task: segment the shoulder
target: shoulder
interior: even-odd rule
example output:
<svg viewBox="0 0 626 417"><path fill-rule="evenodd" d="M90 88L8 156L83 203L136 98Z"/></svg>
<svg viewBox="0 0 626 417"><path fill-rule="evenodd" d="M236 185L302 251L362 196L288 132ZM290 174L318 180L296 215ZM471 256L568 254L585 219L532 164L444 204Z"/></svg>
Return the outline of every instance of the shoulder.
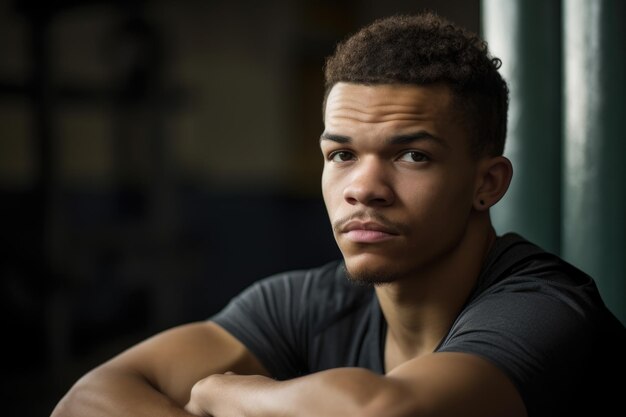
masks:
<svg viewBox="0 0 626 417"><path fill-rule="evenodd" d="M280 380L303 375L318 367L318 362L314 361L318 352L328 352L328 345L314 344L320 331L340 317L353 310L355 305L361 305L367 297L368 288L352 285L346 276L342 261L334 261L315 268L288 271L267 277L256 282L236 297L220 312L211 318L246 346L260 361L271 374ZM342 332L347 338L347 331Z"/></svg>
<svg viewBox="0 0 626 417"><path fill-rule="evenodd" d="M323 321L353 306L371 298L372 289L354 284L347 278L343 260L334 260L318 267L288 271L276 274L257 281L233 299L225 309L213 319L222 320L224 315L231 315L235 312L252 316L263 314L269 317L288 317L292 321L300 321L306 319L310 321Z"/></svg>
<svg viewBox="0 0 626 417"><path fill-rule="evenodd" d="M594 280L587 274L556 255L543 250L538 246L516 234L509 233L498 238L485 263L472 298L475 299L485 295L510 292L517 293L524 292L544 295L564 303L575 309L591 309L604 306Z"/></svg>
<svg viewBox="0 0 626 417"><path fill-rule="evenodd" d="M270 295L274 294L288 296L294 296L299 294L316 295L325 296L333 293L337 291L341 291L348 288L343 261L339 260L334 260L317 267L286 271L265 278L258 281L249 288L248 291L255 291Z"/></svg>
<svg viewBox="0 0 626 417"><path fill-rule="evenodd" d="M465 322L480 326L502 323L512 335L511 328L520 331L525 337L544 332L556 332L552 338L543 339L546 341L558 336L559 344L568 330L582 338L591 335L608 323L614 322L614 318L604 303L593 278L556 255L545 251L518 235L508 234L499 238L487 259L476 287L459 318L457 325Z"/></svg>
<svg viewBox="0 0 626 417"><path fill-rule="evenodd" d="M550 409L564 405L564 398L576 390L578 384L583 384L582 375L588 374L587 364L597 360L607 346L617 343L623 345L624 329L605 306L593 279L587 274L553 254L547 252L517 235L510 234L499 238L487 259L475 290L442 344L441 351L458 351L477 354L495 364L509 376L520 391L529 410Z"/></svg>
<svg viewBox="0 0 626 417"><path fill-rule="evenodd" d="M373 292L372 288L356 284L348 280L343 260L335 260L314 268L288 271L268 277L259 281L248 290L267 300L272 299L286 308L299 311L303 314L310 314L312 319L324 317L331 317L345 310L369 300Z"/></svg>

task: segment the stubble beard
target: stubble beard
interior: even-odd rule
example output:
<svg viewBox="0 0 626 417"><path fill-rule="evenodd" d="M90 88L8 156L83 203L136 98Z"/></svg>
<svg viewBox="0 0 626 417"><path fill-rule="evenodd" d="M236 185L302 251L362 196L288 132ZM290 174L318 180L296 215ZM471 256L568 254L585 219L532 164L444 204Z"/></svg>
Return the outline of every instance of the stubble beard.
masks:
<svg viewBox="0 0 626 417"><path fill-rule="evenodd" d="M373 287L385 285L389 284L397 279L396 274L390 271L383 274L379 271L367 269L363 269L356 271L350 271L345 263L343 267L346 276L349 281L360 286Z"/></svg>

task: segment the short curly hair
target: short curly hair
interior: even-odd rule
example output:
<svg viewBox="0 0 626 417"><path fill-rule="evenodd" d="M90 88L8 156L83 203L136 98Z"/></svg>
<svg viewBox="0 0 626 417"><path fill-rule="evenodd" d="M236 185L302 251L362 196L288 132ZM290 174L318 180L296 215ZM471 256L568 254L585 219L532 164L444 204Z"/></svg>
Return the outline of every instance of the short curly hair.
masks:
<svg viewBox="0 0 626 417"><path fill-rule="evenodd" d="M431 11L413 15L396 15L376 20L339 44L333 55L327 58L324 68L325 76L324 108L330 91L337 82L345 82L369 85L384 84L411 84L416 85L443 84L449 86L455 97L455 108L459 110L470 133L472 154L476 156L485 155L502 155L504 148L506 133L509 90L506 83L498 71L502 61L491 56L486 43L476 35L455 25Z"/></svg>

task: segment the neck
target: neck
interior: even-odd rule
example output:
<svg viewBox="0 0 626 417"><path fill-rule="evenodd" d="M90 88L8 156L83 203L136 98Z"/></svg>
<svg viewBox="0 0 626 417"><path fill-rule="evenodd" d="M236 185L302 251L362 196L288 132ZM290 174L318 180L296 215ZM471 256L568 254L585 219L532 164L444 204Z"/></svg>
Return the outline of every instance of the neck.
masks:
<svg viewBox="0 0 626 417"><path fill-rule="evenodd" d="M469 296L475 285L485 259L496 237L489 221L487 224L470 226L462 241L441 261L427 267L411 275L387 284L377 287L376 291L388 328L385 353L387 370L413 357L432 352L446 334Z"/></svg>

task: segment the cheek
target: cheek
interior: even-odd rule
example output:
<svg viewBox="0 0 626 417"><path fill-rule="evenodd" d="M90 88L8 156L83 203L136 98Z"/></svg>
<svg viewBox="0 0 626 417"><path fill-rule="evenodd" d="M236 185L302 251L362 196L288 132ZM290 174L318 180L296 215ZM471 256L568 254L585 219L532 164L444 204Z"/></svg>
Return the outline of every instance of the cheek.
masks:
<svg viewBox="0 0 626 417"><path fill-rule="evenodd" d="M337 181L333 181L328 174L325 169L322 173L321 186L322 194L327 210L331 215L332 209L336 206L336 202L339 185L338 185Z"/></svg>
<svg viewBox="0 0 626 417"><path fill-rule="evenodd" d="M466 180L463 181L455 181L447 185L446 191L442 196L442 200L440 203L442 210L446 212L452 223L455 219L459 222L464 223L466 222L473 206L473 183Z"/></svg>
<svg viewBox="0 0 626 417"><path fill-rule="evenodd" d="M469 211L472 205L473 188L471 183L467 180L461 181L450 178L433 177L430 181L423 178L418 182L414 182L410 184L403 184L404 193L407 205L416 209L426 215L433 218L438 218L442 216L449 217L454 213L462 214Z"/></svg>

